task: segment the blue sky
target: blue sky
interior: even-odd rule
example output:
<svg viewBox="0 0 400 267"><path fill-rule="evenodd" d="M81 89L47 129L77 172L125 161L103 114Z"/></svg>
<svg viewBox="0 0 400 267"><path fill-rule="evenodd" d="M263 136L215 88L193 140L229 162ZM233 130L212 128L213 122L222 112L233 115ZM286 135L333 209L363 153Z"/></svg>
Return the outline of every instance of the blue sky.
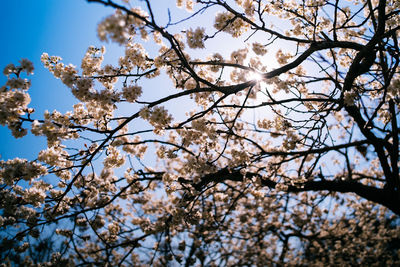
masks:
<svg viewBox="0 0 400 267"><path fill-rule="evenodd" d="M72 63L79 66L81 59L89 45L101 45L96 35L96 29L98 22L113 11L98 4L90 4L83 0L37 0L15 0L11 1L2 1L0 24L2 36L0 64L1 76L0 81L3 86L7 78L1 72L8 63L17 63L22 58L29 58L34 64L35 68L34 75L30 77L32 82L32 86L29 91L32 100L30 106L35 108L34 118L41 118L44 110L57 110L64 112L71 109L71 105L74 101L70 92L60 81L55 79L41 64L40 57L42 53L46 52L50 55L58 55L62 57L65 63ZM7 128L0 126L0 153L3 160L18 156L32 159L36 157L37 153L45 144L44 138L39 138L29 135L21 139L14 139Z"/></svg>

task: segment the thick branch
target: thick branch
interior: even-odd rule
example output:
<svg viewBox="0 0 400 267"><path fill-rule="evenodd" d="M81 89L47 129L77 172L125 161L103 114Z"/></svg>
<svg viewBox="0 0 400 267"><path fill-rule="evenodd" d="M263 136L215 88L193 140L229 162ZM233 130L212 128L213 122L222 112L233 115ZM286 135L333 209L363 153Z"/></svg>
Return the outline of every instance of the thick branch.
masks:
<svg viewBox="0 0 400 267"><path fill-rule="evenodd" d="M373 202L378 203L388 208L400 216L400 198L390 190L378 188L361 184L361 183L353 181L341 180L321 180L319 181L308 181L306 182L288 186L287 192L293 192L293 193L309 191L325 191L345 193L354 193L361 197ZM196 184L191 183L189 179L179 178L179 182L189 184L191 184L198 192L210 183L220 183L226 181L230 181L243 182L244 178L252 178L257 177L261 179L263 185L274 189L277 183L264 177L257 173L249 173L243 174L239 171L235 170L229 170L227 167L214 173L208 174L202 177L200 182Z"/></svg>

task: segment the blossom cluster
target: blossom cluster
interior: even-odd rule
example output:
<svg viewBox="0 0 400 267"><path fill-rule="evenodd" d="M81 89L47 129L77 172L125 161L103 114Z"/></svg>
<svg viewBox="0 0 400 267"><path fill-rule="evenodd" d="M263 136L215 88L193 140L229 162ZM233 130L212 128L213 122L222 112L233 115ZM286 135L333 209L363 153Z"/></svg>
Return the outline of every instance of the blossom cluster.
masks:
<svg viewBox="0 0 400 267"><path fill-rule="evenodd" d="M30 60L26 59L21 59L20 61L20 65L19 66L15 66L13 63L8 64L3 70L3 74L7 76L8 77L12 74L14 74L18 76L21 72L25 72L28 75L33 74L34 68L33 64Z"/></svg>
<svg viewBox="0 0 400 267"><path fill-rule="evenodd" d="M214 27L218 30L226 32L230 34L234 37L238 37L240 36L249 29L250 25L242 19L237 17L231 13L229 12L220 12L222 13L218 13L215 17L215 20Z"/></svg>
<svg viewBox="0 0 400 267"><path fill-rule="evenodd" d="M46 53L41 54L41 60L44 65L56 78L61 79L63 83L69 87L73 87L72 86L77 78L77 71L75 66L71 64L69 65L65 65L61 62L62 58L57 56L50 56Z"/></svg>
<svg viewBox="0 0 400 267"><path fill-rule="evenodd" d="M254 1L250 0L235 0L236 4L237 4L243 8L245 12L245 13L248 17L252 17L253 16L255 12Z"/></svg>
<svg viewBox="0 0 400 267"><path fill-rule="evenodd" d="M169 125L172 121L173 119L172 117L165 108L161 106L160 106L155 107L150 109L146 107L141 110L140 113L141 118L142 118L148 121L155 127L158 129L162 129Z"/></svg>
<svg viewBox="0 0 400 267"><path fill-rule="evenodd" d="M291 55L287 53L285 53L280 49L279 49L276 54L277 62L282 65L287 64L289 59L291 58Z"/></svg>
<svg viewBox="0 0 400 267"><path fill-rule="evenodd" d="M234 63L242 65L244 64L244 62L248 55L248 49L246 48L242 48L244 49L239 49L232 52L230 56L232 64L233 63Z"/></svg>
<svg viewBox="0 0 400 267"><path fill-rule="evenodd" d="M29 162L25 159L15 158L10 160L4 161L0 161L0 183L3 184L11 185L16 181L22 179L27 181L31 181L33 179L43 176L47 174L47 168L39 163L33 161Z"/></svg>
<svg viewBox="0 0 400 267"><path fill-rule="evenodd" d="M103 45L100 49L93 47L95 46L90 46L87 50L87 51L85 55L82 60L81 67L83 76L91 76L97 73L99 70L101 66L102 62L104 58L103 55L105 52L105 48Z"/></svg>
<svg viewBox="0 0 400 267"><path fill-rule="evenodd" d="M0 88L0 125L5 126L6 124L12 132L13 136L17 138L21 137L27 134L27 130L22 127L22 124L19 119L21 115L32 113L34 110L27 107L31 100L29 95L27 92L31 85L29 80L21 78L20 75L23 71L27 74L33 74L33 64L26 59L20 61L21 65L17 66L10 64L5 67L3 72L7 77L7 81L5 85Z"/></svg>
<svg viewBox="0 0 400 267"><path fill-rule="evenodd" d="M193 11L194 5L194 1L192 0L176 0L176 6L180 8L182 8L184 4L185 1L185 6L186 10L190 12Z"/></svg>
<svg viewBox="0 0 400 267"><path fill-rule="evenodd" d="M51 166L57 166L63 168L67 167L71 167L72 163L72 162L68 160L68 153L63 149L62 145L57 145L59 146L53 146L39 152L38 156L38 160L43 162Z"/></svg>
<svg viewBox="0 0 400 267"><path fill-rule="evenodd" d="M129 72L136 67L138 67L142 69L147 69L151 64L151 63L147 61L148 56L142 45L138 43L130 43L130 42L126 44L125 52L125 56L124 58L120 58L119 62L121 66L123 66L125 71Z"/></svg>
<svg viewBox="0 0 400 267"><path fill-rule="evenodd" d="M136 136L131 140L127 137L125 136L121 138L123 142L123 145L122 150L141 159L144 158L145 153L147 150L147 145L143 144L142 140L141 140L140 136Z"/></svg>
<svg viewBox="0 0 400 267"><path fill-rule="evenodd" d="M31 125L31 131L34 135L39 136L46 136L49 147L59 144L60 141L64 139L75 139L79 137L79 134L74 130L69 127L73 125L72 121L74 117L69 111L64 115L57 111L53 111L51 114L46 110L44 115L45 119L44 121L40 122L38 120L34 120Z"/></svg>
<svg viewBox="0 0 400 267"><path fill-rule="evenodd" d="M137 7L134 7L129 10L136 15L127 16L120 10L118 8L114 14L105 18L98 26L97 30L98 36L100 40L107 41L111 40L121 45L125 44L135 36L138 28L143 38L147 39L147 33L144 32L144 27L146 23L144 19L148 18L147 12Z"/></svg>
<svg viewBox="0 0 400 267"><path fill-rule="evenodd" d="M135 102L138 97L142 94L142 89L141 87L136 85L131 85L133 86L124 86L122 89L122 93L124 98L129 102Z"/></svg>
<svg viewBox="0 0 400 267"><path fill-rule="evenodd" d="M354 105L354 102L357 96L357 92L353 90L352 91L348 91L344 92L343 96L343 100L345 104L350 106Z"/></svg>
<svg viewBox="0 0 400 267"><path fill-rule="evenodd" d="M194 30L190 29L186 31L186 33L187 43L190 48L202 48L206 47L204 45L205 29L199 27Z"/></svg>
<svg viewBox="0 0 400 267"><path fill-rule="evenodd" d="M109 116L116 108L115 103L120 101L120 92L113 90L113 84L118 80L113 78L109 79L103 78L101 80L106 87L106 88L98 92L94 87L95 83L93 77L80 77L74 65L65 65L61 62L61 58L56 56L50 56L46 53L44 53L41 58L43 63L55 77L61 79L64 84L68 86L75 97L86 104L86 107L89 115L94 119L104 118L104 116ZM82 64L84 73L94 75L92 74L99 73L103 74L107 71L113 71L114 69L107 65L103 69L99 69L102 60L101 57L97 59L96 53L104 52L104 49L97 49L90 46Z"/></svg>
<svg viewBox="0 0 400 267"><path fill-rule="evenodd" d="M120 44L124 44L125 42L135 34L135 29L130 27L126 27L127 24L126 17L120 10L117 10L113 16L110 16L103 20L98 26L97 32L99 39L105 41L111 40Z"/></svg>
<svg viewBox="0 0 400 267"><path fill-rule="evenodd" d="M266 54L267 52L267 50L264 45L261 44L257 42L256 42L252 44L252 49L255 54L258 55L262 56Z"/></svg>
<svg viewBox="0 0 400 267"><path fill-rule="evenodd" d="M107 157L103 160L104 167L109 168L114 168L122 166L125 162L125 158L124 157L116 147L112 146L109 146L107 150Z"/></svg>

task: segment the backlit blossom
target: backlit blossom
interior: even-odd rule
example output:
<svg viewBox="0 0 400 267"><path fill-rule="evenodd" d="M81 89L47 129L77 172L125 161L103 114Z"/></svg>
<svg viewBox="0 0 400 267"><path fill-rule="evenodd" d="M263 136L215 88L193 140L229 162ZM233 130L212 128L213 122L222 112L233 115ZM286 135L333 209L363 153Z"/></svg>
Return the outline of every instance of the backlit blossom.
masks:
<svg viewBox="0 0 400 267"><path fill-rule="evenodd" d="M197 28L193 31L192 29L187 30L186 32L187 42L189 47L192 48L204 48L204 39L205 33L204 35L205 29L203 28Z"/></svg>
<svg viewBox="0 0 400 267"><path fill-rule="evenodd" d="M247 23L240 18L235 17L234 15L228 12L224 12L222 13L218 13L215 18L215 21L214 26L217 30L221 30L226 32L230 34L234 37L238 37L248 30L249 26L248 23Z"/></svg>
<svg viewBox="0 0 400 267"><path fill-rule="evenodd" d="M261 44L256 42L252 44L252 49L256 55L258 55L262 56L267 53L267 49Z"/></svg>
<svg viewBox="0 0 400 267"><path fill-rule="evenodd" d="M134 85L130 86L126 86L122 88L123 97L129 102L135 102L135 101L142 93L142 88L139 86Z"/></svg>

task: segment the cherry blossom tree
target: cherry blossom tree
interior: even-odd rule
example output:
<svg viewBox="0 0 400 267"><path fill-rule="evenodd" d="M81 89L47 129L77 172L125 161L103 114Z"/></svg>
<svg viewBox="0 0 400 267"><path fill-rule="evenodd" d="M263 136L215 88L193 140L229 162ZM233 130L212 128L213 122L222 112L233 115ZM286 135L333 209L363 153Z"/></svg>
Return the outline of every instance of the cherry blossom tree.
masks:
<svg viewBox="0 0 400 267"><path fill-rule="evenodd" d="M399 128L400 52L397 35L400 29L400 2L395 0L274 0L176 0L178 9L159 10L157 1L87 0L108 7L112 14L98 23L99 40L120 44L122 55L115 64L104 64L106 47L89 47L79 67L63 61L61 57L44 53L41 59L45 68L70 89L78 102L66 114L56 111L36 114L30 105L29 78L35 68L28 59L6 66L3 73L9 78L0 91L0 124L8 127L15 138L23 137L28 132L47 139L47 148L39 152L34 160L17 158L0 161L0 218L3 266L11 265L16 254L26 257L21 264L32 266L41 264L28 252L44 239L55 244L51 256L42 257L48 266L154 266L261 266L302 265L313 266L342 265L400 265L400 229ZM44 237L55 227L55 238ZM173 89L166 89L165 79L170 79ZM177 18L174 12L185 13L185 17ZM190 109L182 110L183 103L189 103ZM169 14L168 19L160 19L160 14Z"/></svg>

